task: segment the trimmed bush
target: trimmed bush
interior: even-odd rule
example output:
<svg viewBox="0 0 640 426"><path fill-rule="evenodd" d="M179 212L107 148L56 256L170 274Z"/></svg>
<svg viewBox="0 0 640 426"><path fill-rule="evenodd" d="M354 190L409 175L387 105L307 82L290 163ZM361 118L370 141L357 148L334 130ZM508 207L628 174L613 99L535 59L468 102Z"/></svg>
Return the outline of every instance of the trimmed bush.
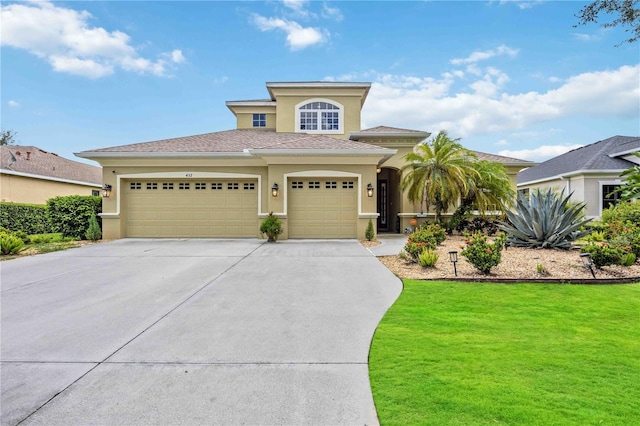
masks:
<svg viewBox="0 0 640 426"><path fill-rule="evenodd" d="M365 232L365 237L367 241L372 241L375 236L375 233L372 221L370 218Z"/></svg>
<svg viewBox="0 0 640 426"><path fill-rule="evenodd" d="M436 236L426 227L419 228L409 236L403 250L411 257L413 262L418 262L419 255L425 250L429 249L433 250L436 248L437 242Z"/></svg>
<svg viewBox="0 0 640 426"><path fill-rule="evenodd" d="M85 234L87 239L92 241L96 241L101 239L102 235L100 227L97 221L95 213L91 217L89 221L89 226Z"/></svg>
<svg viewBox="0 0 640 426"><path fill-rule="evenodd" d="M604 242L602 243L591 243L586 245L581 248L581 253L588 253L591 255L591 259L596 268L600 269L605 266L621 264L627 260L626 255L631 252L620 247L616 247Z"/></svg>
<svg viewBox="0 0 640 426"><path fill-rule="evenodd" d="M89 227L89 222L92 215L98 215L102 210L102 199L98 196L84 196L75 195L69 196L54 197L48 200L47 205L49 210L48 213L54 232L62 233L64 237L71 237L79 239L86 239L86 233Z"/></svg>
<svg viewBox="0 0 640 426"><path fill-rule="evenodd" d="M273 215L273 212L269 212L268 216L265 219L261 224L259 229L261 233L266 235L268 237L268 241L273 242L277 241L278 235L282 233L282 225L281 221L278 217Z"/></svg>
<svg viewBox="0 0 640 426"><path fill-rule="evenodd" d="M487 275L493 267L498 265L501 261L501 252L504 248L507 236L503 233L494 239L492 244L487 241L488 237L480 233L477 233L471 236L467 233L466 247L461 251L461 255L478 270Z"/></svg>
<svg viewBox="0 0 640 426"><path fill-rule="evenodd" d="M51 232L51 228L47 213L47 205L42 205L28 204L5 202L0 202L0 226L13 231L21 231L27 234L32 234L47 233Z"/></svg>

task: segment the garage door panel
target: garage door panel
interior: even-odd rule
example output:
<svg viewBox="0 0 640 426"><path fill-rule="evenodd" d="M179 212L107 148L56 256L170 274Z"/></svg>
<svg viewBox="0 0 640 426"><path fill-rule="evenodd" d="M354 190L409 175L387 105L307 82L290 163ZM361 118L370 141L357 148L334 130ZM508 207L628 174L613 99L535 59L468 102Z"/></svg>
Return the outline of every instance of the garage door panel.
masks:
<svg viewBox="0 0 640 426"><path fill-rule="evenodd" d="M349 178L344 179L340 178L292 178L288 184L289 193L288 219L289 238L355 238L357 234L357 184Z"/></svg>
<svg viewBox="0 0 640 426"><path fill-rule="evenodd" d="M123 213L126 219L126 235L130 237L256 237L258 233L258 223L257 180L224 180L218 179L202 180L165 180L125 182L123 193Z"/></svg>

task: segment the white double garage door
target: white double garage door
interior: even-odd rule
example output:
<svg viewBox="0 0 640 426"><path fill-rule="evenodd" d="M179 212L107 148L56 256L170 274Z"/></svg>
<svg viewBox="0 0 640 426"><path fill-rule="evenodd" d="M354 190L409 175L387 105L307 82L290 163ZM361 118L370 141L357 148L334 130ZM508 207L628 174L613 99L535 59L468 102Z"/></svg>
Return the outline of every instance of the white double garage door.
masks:
<svg viewBox="0 0 640 426"><path fill-rule="evenodd" d="M148 237L171 238L179 237L200 238L254 238L259 236L259 210L258 181L254 179L136 179L124 181L122 185L122 203L127 237ZM353 178L290 178L286 189L288 234L290 238L355 238L357 234L357 179ZM285 197L285 191L281 188L279 197Z"/></svg>

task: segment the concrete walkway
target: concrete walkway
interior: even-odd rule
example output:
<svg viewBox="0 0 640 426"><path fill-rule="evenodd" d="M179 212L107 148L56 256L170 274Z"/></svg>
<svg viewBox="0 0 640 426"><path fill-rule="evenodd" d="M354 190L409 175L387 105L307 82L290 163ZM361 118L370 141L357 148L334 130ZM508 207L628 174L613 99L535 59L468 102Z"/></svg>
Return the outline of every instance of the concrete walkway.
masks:
<svg viewBox="0 0 640 426"><path fill-rule="evenodd" d="M401 291L401 282L356 241L285 241L269 245L257 240L151 240L127 239L1 263L1 417L3 425L26 424L68 425L107 424L142 424L369 425L378 423L368 378L368 350L376 325Z"/></svg>
<svg viewBox="0 0 640 426"><path fill-rule="evenodd" d="M403 234L391 233L387 234L379 234L375 237L380 243L379 245L369 248L369 251L376 256L387 256L398 255L403 248L406 243L408 236Z"/></svg>

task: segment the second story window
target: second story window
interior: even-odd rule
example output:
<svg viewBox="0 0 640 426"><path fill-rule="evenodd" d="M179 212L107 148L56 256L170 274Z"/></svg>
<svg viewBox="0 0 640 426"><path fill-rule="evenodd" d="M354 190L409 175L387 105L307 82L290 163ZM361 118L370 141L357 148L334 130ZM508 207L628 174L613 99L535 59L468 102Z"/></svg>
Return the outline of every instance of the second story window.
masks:
<svg viewBox="0 0 640 426"><path fill-rule="evenodd" d="M314 100L297 105L296 111L297 116L296 131L311 133L343 133L343 111L340 105L332 102L321 100Z"/></svg>
<svg viewBox="0 0 640 426"><path fill-rule="evenodd" d="M259 127L266 127L266 114L253 114L253 118L252 122L254 128Z"/></svg>

